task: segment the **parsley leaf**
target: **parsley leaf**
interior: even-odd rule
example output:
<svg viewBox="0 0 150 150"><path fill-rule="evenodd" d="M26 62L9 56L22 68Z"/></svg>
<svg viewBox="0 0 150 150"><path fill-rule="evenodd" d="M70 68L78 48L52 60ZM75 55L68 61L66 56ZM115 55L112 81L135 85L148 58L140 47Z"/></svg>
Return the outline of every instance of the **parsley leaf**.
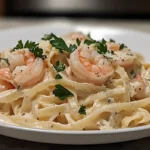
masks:
<svg viewBox="0 0 150 150"><path fill-rule="evenodd" d="M104 53L108 52L106 44L103 42L105 41L96 43L98 50L96 51L100 54L106 54Z"/></svg>
<svg viewBox="0 0 150 150"><path fill-rule="evenodd" d="M38 46L36 45L39 45L34 42L27 40L25 44L23 46L23 44L22 40L19 40L17 46L16 44L16 48L15 46L12 51L14 51L18 49L26 48L30 48L28 49Z"/></svg>
<svg viewBox="0 0 150 150"><path fill-rule="evenodd" d="M81 106L78 112L79 113L85 115L86 115L86 107L82 105Z"/></svg>
<svg viewBox="0 0 150 150"><path fill-rule="evenodd" d="M95 44L98 50L96 51L101 54L104 54L109 51L107 49L106 40L104 39L100 40L102 41L98 41L91 39L89 40L87 38L84 42L84 44L91 45L91 44Z"/></svg>
<svg viewBox="0 0 150 150"><path fill-rule="evenodd" d="M73 93L72 93L61 85L60 84L56 84L58 85L55 85L55 90L53 90L53 94L61 100L65 100L66 98L74 96Z"/></svg>
<svg viewBox="0 0 150 150"><path fill-rule="evenodd" d="M38 46L36 45L39 45L34 42L27 40L23 48L28 48L28 49Z"/></svg>
<svg viewBox="0 0 150 150"><path fill-rule="evenodd" d="M63 39L55 36L55 35L52 34L52 37L55 38L50 41L50 42L54 48L55 47L57 50L58 48L61 52L64 51L70 52L69 48L68 47Z"/></svg>
<svg viewBox="0 0 150 150"><path fill-rule="evenodd" d="M89 32L87 35L87 37L91 40L93 40Z"/></svg>
<svg viewBox="0 0 150 150"><path fill-rule="evenodd" d="M113 39L110 39L110 42L116 43L115 42Z"/></svg>
<svg viewBox="0 0 150 150"><path fill-rule="evenodd" d="M46 55L42 55L43 53L43 49L39 48L40 47L36 47L34 48L29 48L29 51L34 54L35 58L39 57L40 58L44 59L48 57Z"/></svg>
<svg viewBox="0 0 150 150"><path fill-rule="evenodd" d="M77 45L80 46L81 41L77 38L76 41Z"/></svg>
<svg viewBox="0 0 150 150"><path fill-rule="evenodd" d="M69 48L71 51L72 52L77 49L77 47L74 43L73 46L71 43L69 47Z"/></svg>
<svg viewBox="0 0 150 150"><path fill-rule="evenodd" d="M84 44L90 45L96 43L96 40L92 39L90 33L87 34L89 35L87 35L89 39L86 39L84 42Z"/></svg>
<svg viewBox="0 0 150 150"><path fill-rule="evenodd" d="M10 64L8 58L0 58L0 62L1 60L5 61L9 66Z"/></svg>
<svg viewBox="0 0 150 150"><path fill-rule="evenodd" d="M126 48L128 47L123 44L120 44L120 48L119 49L121 50L125 48Z"/></svg>
<svg viewBox="0 0 150 150"><path fill-rule="evenodd" d="M55 79L62 79L62 76L60 74L56 74Z"/></svg>
<svg viewBox="0 0 150 150"><path fill-rule="evenodd" d="M58 48L61 53L64 51L69 52L67 53L71 53L78 47L74 44L72 45L73 44L68 45L70 46L68 47L64 40L60 37L58 37L52 33L50 34L45 35L42 39L45 40L49 40L53 47L55 47L57 50Z"/></svg>
<svg viewBox="0 0 150 150"><path fill-rule="evenodd" d="M44 59L46 58L46 55L43 55L43 49L42 49L37 46L39 45L35 43L35 42L27 40L25 44L23 46L23 44L22 40L19 40L17 46L16 44L16 48L15 46L11 52L15 51L16 50L24 48L28 48L30 52L34 54L35 58L38 57Z"/></svg>
<svg viewBox="0 0 150 150"><path fill-rule="evenodd" d="M104 39L102 39L101 43L104 44L106 44L106 40Z"/></svg>
<svg viewBox="0 0 150 150"><path fill-rule="evenodd" d="M17 50L15 49L20 49L24 48L22 40L19 40L17 46L16 44L16 48L15 46L11 51L11 52Z"/></svg>
<svg viewBox="0 0 150 150"><path fill-rule="evenodd" d="M65 69L65 64L60 64L60 62L58 60L55 65L53 65L56 71L59 72L66 70Z"/></svg>
<svg viewBox="0 0 150 150"><path fill-rule="evenodd" d="M95 43L97 41L93 40L88 40L87 38L84 42L84 44L90 45Z"/></svg>

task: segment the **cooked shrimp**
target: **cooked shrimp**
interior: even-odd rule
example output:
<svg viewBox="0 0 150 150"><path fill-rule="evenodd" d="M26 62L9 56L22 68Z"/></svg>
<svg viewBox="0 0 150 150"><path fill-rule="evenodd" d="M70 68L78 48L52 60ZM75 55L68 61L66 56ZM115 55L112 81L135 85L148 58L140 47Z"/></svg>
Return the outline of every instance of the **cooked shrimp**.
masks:
<svg viewBox="0 0 150 150"><path fill-rule="evenodd" d="M73 33L69 35L71 35L71 39L74 40L76 40L78 38L80 40L84 40L88 38L87 36L80 32L73 32Z"/></svg>
<svg viewBox="0 0 150 150"><path fill-rule="evenodd" d="M119 65L123 67L128 67L132 65L134 61L134 59L137 57L127 48L122 48L124 49L120 50L120 45L112 42L108 42L107 44L106 42L107 47L110 52L110 53L105 54L112 59L109 60L115 65Z"/></svg>
<svg viewBox="0 0 150 150"><path fill-rule="evenodd" d="M0 92L11 89L14 89L14 87L11 83L4 80L0 79Z"/></svg>
<svg viewBox="0 0 150 150"><path fill-rule="evenodd" d="M13 89L14 87L12 83L13 83L12 78L12 74L11 76L10 69L8 68L3 68L1 69L0 70L0 92L10 89Z"/></svg>
<svg viewBox="0 0 150 150"><path fill-rule="evenodd" d="M105 83L112 74L113 74L114 70L113 68L106 58L102 55L97 52L94 48L94 47L89 46L91 47L89 49L87 45L83 45L79 47L78 48L78 49L73 52L70 56L69 62L71 70L73 73L80 81L85 82L93 83L96 84L100 84L98 85Z"/></svg>
<svg viewBox="0 0 150 150"><path fill-rule="evenodd" d="M20 49L22 50L18 50L10 54L8 57L10 64L10 69L12 73L12 78L16 86L18 86L22 88L27 87L28 87L37 83L41 81L44 75L45 64L43 60L40 58L36 58L36 60L33 53L32 53L27 49Z"/></svg>
<svg viewBox="0 0 150 150"><path fill-rule="evenodd" d="M11 82L12 78L12 75L9 68L1 68L0 71L0 79L3 80L10 82Z"/></svg>
<svg viewBox="0 0 150 150"><path fill-rule="evenodd" d="M72 32L62 37L68 45L72 44L76 44L76 40L77 38L83 43L85 39L88 39L88 37L82 33L80 32Z"/></svg>
<svg viewBox="0 0 150 150"><path fill-rule="evenodd" d="M120 45L113 42L108 42L106 43L108 50L119 51Z"/></svg>
<svg viewBox="0 0 150 150"><path fill-rule="evenodd" d="M8 58L10 65L9 67L12 72L14 70L16 66L20 66L33 62L35 59L34 54L32 53L27 49L20 49L22 50L18 50L13 52L8 55Z"/></svg>
<svg viewBox="0 0 150 150"><path fill-rule="evenodd" d="M150 96L150 89L148 83L140 76L142 75L137 74L139 75L135 75L137 76L132 80L131 81L131 87L132 87L134 91L133 98L136 99L140 99L145 98L149 96Z"/></svg>
<svg viewBox="0 0 150 150"><path fill-rule="evenodd" d="M33 63L29 63L28 65L21 66L17 66L13 72L12 74L14 82L19 86L22 87L27 87L35 84L41 81L44 75L45 64L44 63L42 59L40 58L36 58L34 62Z"/></svg>

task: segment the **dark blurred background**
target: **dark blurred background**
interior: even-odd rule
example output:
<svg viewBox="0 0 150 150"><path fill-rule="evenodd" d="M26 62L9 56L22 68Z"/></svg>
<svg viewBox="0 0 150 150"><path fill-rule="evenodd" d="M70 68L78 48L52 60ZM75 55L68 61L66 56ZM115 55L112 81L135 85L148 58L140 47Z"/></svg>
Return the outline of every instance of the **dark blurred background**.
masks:
<svg viewBox="0 0 150 150"><path fill-rule="evenodd" d="M150 0L0 0L0 16L14 17L18 17L22 16L27 17L65 17L92 18L100 18L105 19L109 18L130 19L150 19Z"/></svg>

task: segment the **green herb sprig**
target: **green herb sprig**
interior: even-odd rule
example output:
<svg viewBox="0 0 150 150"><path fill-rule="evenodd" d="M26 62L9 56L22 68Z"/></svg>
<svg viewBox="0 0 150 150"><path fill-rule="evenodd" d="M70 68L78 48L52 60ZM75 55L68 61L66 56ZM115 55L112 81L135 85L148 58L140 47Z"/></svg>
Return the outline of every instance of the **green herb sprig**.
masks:
<svg viewBox="0 0 150 150"><path fill-rule="evenodd" d="M56 85L55 86L55 90L53 90L53 94L61 100L62 100L62 101L67 99L69 97L75 96L72 94L74 93L72 93L67 89L62 86L63 85L58 84Z"/></svg>
<svg viewBox="0 0 150 150"><path fill-rule="evenodd" d="M62 79L62 76L60 74L56 74L55 79Z"/></svg>
<svg viewBox="0 0 150 150"><path fill-rule="evenodd" d="M86 39L84 42L84 44L91 45L91 44L95 44L95 45L97 48L98 49L97 52L101 54L106 54L108 51L106 43L106 40L104 39L100 40L102 41L97 41L91 38L92 37L88 34L89 39Z"/></svg>
<svg viewBox="0 0 150 150"><path fill-rule="evenodd" d="M120 44L119 50L121 50L125 48L126 48L128 47L124 44Z"/></svg>
<svg viewBox="0 0 150 150"><path fill-rule="evenodd" d="M60 64L60 62L58 60L55 65L53 65L56 71L59 72L66 70L65 69L65 64Z"/></svg>
<svg viewBox="0 0 150 150"><path fill-rule="evenodd" d="M12 50L11 52L12 52L19 49L28 48L30 52L34 54L35 58L38 57L44 59L46 58L46 55L43 55L43 49L39 48L37 43L36 43L32 41L27 40L24 45L22 41L23 40L19 40L17 44Z"/></svg>
<svg viewBox="0 0 150 150"><path fill-rule="evenodd" d="M97 41L93 39L92 38L90 34L90 33L87 34L88 40L87 38L84 42L84 44L89 45L96 43Z"/></svg>
<svg viewBox="0 0 150 150"><path fill-rule="evenodd" d="M77 37L76 42L79 47L81 43L81 42Z"/></svg>
<svg viewBox="0 0 150 150"><path fill-rule="evenodd" d="M86 107L83 105L82 104L78 112L79 113L85 115L86 115Z"/></svg>
<svg viewBox="0 0 150 150"><path fill-rule="evenodd" d="M84 44L89 45L97 43L95 42L97 41L93 40L86 39L84 42Z"/></svg>
<svg viewBox="0 0 150 150"><path fill-rule="evenodd" d="M107 48L107 44L106 46L105 42L97 42L96 45L98 49L97 52L100 54L106 54L108 52Z"/></svg>
<svg viewBox="0 0 150 150"><path fill-rule="evenodd" d="M29 51L34 54L35 58L39 57L40 58L44 59L48 57L45 55L43 55L43 49L42 49L38 47L32 47L34 48L29 48Z"/></svg>
<svg viewBox="0 0 150 150"><path fill-rule="evenodd" d="M66 70L65 69L65 64L60 64L60 62L58 60L55 65L53 65L56 71L59 72ZM55 79L62 79L62 76L60 74L56 74Z"/></svg>
<svg viewBox="0 0 150 150"><path fill-rule="evenodd" d="M47 34L41 39L44 40L49 40L53 47L54 47L60 51L62 53L64 51L70 53L72 53L76 48L77 50L77 46L74 44L70 44L68 47L64 40L60 37L57 37L55 34L51 33L52 34Z"/></svg>
<svg viewBox="0 0 150 150"><path fill-rule="evenodd" d="M110 42L116 43L115 42L115 40L111 39L110 38Z"/></svg>

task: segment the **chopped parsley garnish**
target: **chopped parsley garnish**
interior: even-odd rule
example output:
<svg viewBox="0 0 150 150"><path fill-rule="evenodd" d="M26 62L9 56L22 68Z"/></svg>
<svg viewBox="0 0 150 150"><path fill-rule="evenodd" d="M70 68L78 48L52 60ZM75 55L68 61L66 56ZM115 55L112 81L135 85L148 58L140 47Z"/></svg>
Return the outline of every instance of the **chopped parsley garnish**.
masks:
<svg viewBox="0 0 150 150"><path fill-rule="evenodd" d="M106 42L104 41L100 42L97 42L96 45L98 49L97 52L100 54L106 54L108 52Z"/></svg>
<svg viewBox="0 0 150 150"><path fill-rule="evenodd" d="M115 42L113 39L110 39L110 42L116 43Z"/></svg>
<svg viewBox="0 0 150 150"><path fill-rule="evenodd" d="M80 46L81 41L77 38L76 41L77 45Z"/></svg>
<svg viewBox="0 0 150 150"><path fill-rule="evenodd" d="M37 45L39 45L34 42L28 40L28 42L27 40L24 46L22 40L19 40L17 46L16 44L16 48L15 46L12 51L14 51L18 49L29 48L29 49L37 46Z"/></svg>
<svg viewBox="0 0 150 150"><path fill-rule="evenodd" d="M24 44L23 44L22 40L19 40L17 46L16 44L16 48L15 46L12 51L10 52L12 52L19 49L28 48L30 52L34 54L35 58L38 57L44 59L46 58L46 55L43 55L43 49L42 49L37 46L39 45L32 41L27 40L29 41L25 41L27 42Z"/></svg>
<svg viewBox="0 0 150 150"><path fill-rule="evenodd" d="M90 40L86 39L84 42L84 44L89 45L96 43L96 41L94 40Z"/></svg>
<svg viewBox="0 0 150 150"><path fill-rule="evenodd" d="M93 40L91 37L89 41L87 38L84 42L84 44L91 45L91 44L95 44L98 50L96 51L101 54L104 54L109 51L107 49L106 41L107 40L103 39L100 41Z"/></svg>
<svg viewBox="0 0 150 150"><path fill-rule="evenodd" d="M120 48L119 49L121 50L125 48L126 48L128 47L123 44L120 44Z"/></svg>
<svg viewBox="0 0 150 150"><path fill-rule="evenodd" d="M60 74L56 74L55 79L62 79L62 76Z"/></svg>
<svg viewBox="0 0 150 150"><path fill-rule="evenodd" d="M53 65L56 71L59 72L66 70L65 69L65 64L60 64L60 62L58 60L55 65ZM56 74L55 79L62 79L62 76L60 74Z"/></svg>
<svg viewBox="0 0 150 150"><path fill-rule="evenodd" d="M96 43L97 41L93 39L92 38L89 32L88 35L87 35L89 39L86 39L84 42L84 44L90 45Z"/></svg>
<svg viewBox="0 0 150 150"><path fill-rule="evenodd" d="M27 40L23 48L28 48L29 49L35 47L37 47L38 43L37 45L35 42Z"/></svg>
<svg viewBox="0 0 150 150"><path fill-rule="evenodd" d="M8 58L0 58L0 62L1 60L5 61L9 66L10 64Z"/></svg>
<svg viewBox="0 0 150 150"><path fill-rule="evenodd" d="M88 33L87 36L89 39L92 39L90 33Z"/></svg>
<svg viewBox="0 0 150 150"><path fill-rule="evenodd" d="M78 112L79 113L85 115L86 115L86 107L83 105L82 104Z"/></svg>
<svg viewBox="0 0 150 150"><path fill-rule="evenodd" d="M29 51L34 54L35 58L38 57L43 59L47 58L46 55L43 55L43 49L42 49L38 47L33 47L35 48L29 48Z"/></svg>
<svg viewBox="0 0 150 150"><path fill-rule="evenodd" d="M55 90L53 90L53 94L61 100L65 100L66 98L74 96L73 93L72 93L61 85L60 84L56 84L58 85L55 85Z"/></svg>
<svg viewBox="0 0 150 150"><path fill-rule="evenodd" d="M65 64L60 64L60 62L58 60L55 65L53 65L56 71L59 72L66 70L65 69Z"/></svg>
<svg viewBox="0 0 150 150"><path fill-rule="evenodd" d="M106 44L106 40L104 39L102 39L101 43Z"/></svg>
<svg viewBox="0 0 150 150"><path fill-rule="evenodd" d="M60 37L58 37L52 33L50 34L48 36L48 34L43 37L42 39L45 40L49 40L53 47L55 47L57 50L58 48L61 53L64 51L69 52L67 53L71 53L78 47L74 44L70 44L69 47L67 45L64 40Z"/></svg>
<svg viewBox="0 0 150 150"><path fill-rule="evenodd" d="M11 52L17 50L15 49L20 49L24 48L22 40L19 40L17 46L16 44L16 48L15 46Z"/></svg>
<svg viewBox="0 0 150 150"><path fill-rule="evenodd" d="M71 44L70 43L69 48L71 51L72 52L77 49L77 46L75 44Z"/></svg>

